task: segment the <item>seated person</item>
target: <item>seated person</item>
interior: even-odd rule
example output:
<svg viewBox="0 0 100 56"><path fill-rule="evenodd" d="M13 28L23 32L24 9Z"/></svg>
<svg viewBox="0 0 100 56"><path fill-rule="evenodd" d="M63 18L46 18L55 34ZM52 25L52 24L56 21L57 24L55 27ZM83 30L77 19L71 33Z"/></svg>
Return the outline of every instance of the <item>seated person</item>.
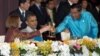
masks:
<svg viewBox="0 0 100 56"><path fill-rule="evenodd" d="M37 31L36 26L37 28L37 19L35 15L34 14L30 14L30 16L29 14L26 21L27 27L26 28L21 30L23 32L28 32L28 33ZM38 41L43 41L43 39L40 35L35 37L32 39Z"/></svg>
<svg viewBox="0 0 100 56"><path fill-rule="evenodd" d="M66 29L68 29L70 31L71 35L73 38L73 39L77 39L74 37L81 38L84 36L93 37L91 38L96 38L98 33L98 26L96 21L92 15L90 15L92 14L87 11L83 11L80 9L82 9L80 5L78 4L73 4L71 7L70 14L67 16L65 18L61 24L60 22L60 24L56 29L56 33L59 33ZM53 32L53 29L52 30Z"/></svg>
<svg viewBox="0 0 100 56"><path fill-rule="evenodd" d="M18 16L14 16L10 15L7 19L6 24L6 26L8 29L5 39L5 42L12 42L17 38L19 38L21 40L25 40L33 38L36 36L37 36L44 32L49 30L50 28L50 26L45 26L39 30L30 32L31 33L22 32L19 30L20 26L19 27L20 23L19 25L20 17Z"/></svg>

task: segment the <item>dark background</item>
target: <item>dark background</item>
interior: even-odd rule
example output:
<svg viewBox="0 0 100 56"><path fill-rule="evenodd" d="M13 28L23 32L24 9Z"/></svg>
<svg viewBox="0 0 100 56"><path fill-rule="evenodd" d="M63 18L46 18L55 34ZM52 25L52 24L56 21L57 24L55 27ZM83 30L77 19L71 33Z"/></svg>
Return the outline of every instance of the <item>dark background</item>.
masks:
<svg viewBox="0 0 100 56"><path fill-rule="evenodd" d="M17 8L18 2L18 0L0 0L0 35L6 34L5 33L5 21L10 11L11 11Z"/></svg>

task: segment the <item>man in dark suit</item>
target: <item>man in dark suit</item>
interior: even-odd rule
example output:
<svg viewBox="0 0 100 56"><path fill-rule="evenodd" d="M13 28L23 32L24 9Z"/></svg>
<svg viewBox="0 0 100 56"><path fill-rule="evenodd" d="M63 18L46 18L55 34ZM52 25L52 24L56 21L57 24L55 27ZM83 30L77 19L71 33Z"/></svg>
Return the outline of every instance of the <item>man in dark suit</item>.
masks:
<svg viewBox="0 0 100 56"><path fill-rule="evenodd" d="M42 6L41 5L42 0L34 0L35 4L34 2L34 5L29 8L29 11L33 12L36 16L37 18L38 23L37 28L38 29L40 29L42 25L44 25L48 23L48 21L46 11L44 7Z"/></svg>
<svg viewBox="0 0 100 56"><path fill-rule="evenodd" d="M26 28L26 25L27 27L25 20L26 22L26 18L29 13L30 15L30 12L28 10L30 6L30 0L19 0L19 8L18 8L15 10L9 13L11 14L8 15L18 15L20 18L20 23L19 21L20 25L20 29L22 29Z"/></svg>

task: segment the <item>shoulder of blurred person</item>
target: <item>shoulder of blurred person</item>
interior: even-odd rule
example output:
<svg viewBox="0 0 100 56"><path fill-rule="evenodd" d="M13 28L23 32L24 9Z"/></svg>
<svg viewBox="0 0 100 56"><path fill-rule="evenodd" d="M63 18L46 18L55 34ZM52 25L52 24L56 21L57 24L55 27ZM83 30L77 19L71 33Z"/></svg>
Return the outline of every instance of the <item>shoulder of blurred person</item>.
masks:
<svg viewBox="0 0 100 56"><path fill-rule="evenodd" d="M59 3L59 7L60 7L63 8L61 7L67 8L65 7L70 7L70 3L69 5L68 1L62 1Z"/></svg>
<svg viewBox="0 0 100 56"><path fill-rule="evenodd" d="M92 13L88 12L90 11L82 10L81 13L81 15L85 15L85 16Z"/></svg>
<svg viewBox="0 0 100 56"><path fill-rule="evenodd" d="M96 20L92 13L88 11L84 10L81 12L82 17L87 20L90 21L91 21L91 19L96 21ZM88 15L88 16L87 17L87 15Z"/></svg>
<svg viewBox="0 0 100 56"><path fill-rule="evenodd" d="M16 15L21 16L21 12L20 12L19 8L18 8L14 10L9 13L9 15ZM27 11L24 12L27 14L33 13L31 12L27 10Z"/></svg>
<svg viewBox="0 0 100 56"><path fill-rule="evenodd" d="M99 23L100 21L100 17L99 19L100 15L100 11L99 13L97 6L94 6L93 9L92 13L95 18ZM98 3L97 5L99 5ZM100 9L99 8L99 10L100 10Z"/></svg>
<svg viewBox="0 0 100 56"><path fill-rule="evenodd" d="M92 13L93 9L93 7L91 3L89 3L86 9L88 9L86 10Z"/></svg>
<svg viewBox="0 0 100 56"><path fill-rule="evenodd" d="M34 13L39 9L37 5L35 4L33 4L33 5L29 7L29 11L33 12ZM45 9L45 5L44 7L41 3L40 7L43 9Z"/></svg>
<svg viewBox="0 0 100 56"><path fill-rule="evenodd" d="M34 12L33 10L34 10L36 6L35 5L34 3L33 5L29 7L29 11Z"/></svg>
<svg viewBox="0 0 100 56"><path fill-rule="evenodd" d="M12 11L8 14L11 15L16 15L20 16L20 12L19 9L16 9Z"/></svg>

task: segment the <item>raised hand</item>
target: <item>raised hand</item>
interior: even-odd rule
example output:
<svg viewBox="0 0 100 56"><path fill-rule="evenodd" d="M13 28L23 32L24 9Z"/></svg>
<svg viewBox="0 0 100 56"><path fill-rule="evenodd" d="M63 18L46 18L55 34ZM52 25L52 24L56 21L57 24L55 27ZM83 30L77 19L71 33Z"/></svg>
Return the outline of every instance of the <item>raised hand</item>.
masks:
<svg viewBox="0 0 100 56"><path fill-rule="evenodd" d="M51 27L50 25L46 25L44 26L39 30L41 34L42 33L48 31L50 31Z"/></svg>

